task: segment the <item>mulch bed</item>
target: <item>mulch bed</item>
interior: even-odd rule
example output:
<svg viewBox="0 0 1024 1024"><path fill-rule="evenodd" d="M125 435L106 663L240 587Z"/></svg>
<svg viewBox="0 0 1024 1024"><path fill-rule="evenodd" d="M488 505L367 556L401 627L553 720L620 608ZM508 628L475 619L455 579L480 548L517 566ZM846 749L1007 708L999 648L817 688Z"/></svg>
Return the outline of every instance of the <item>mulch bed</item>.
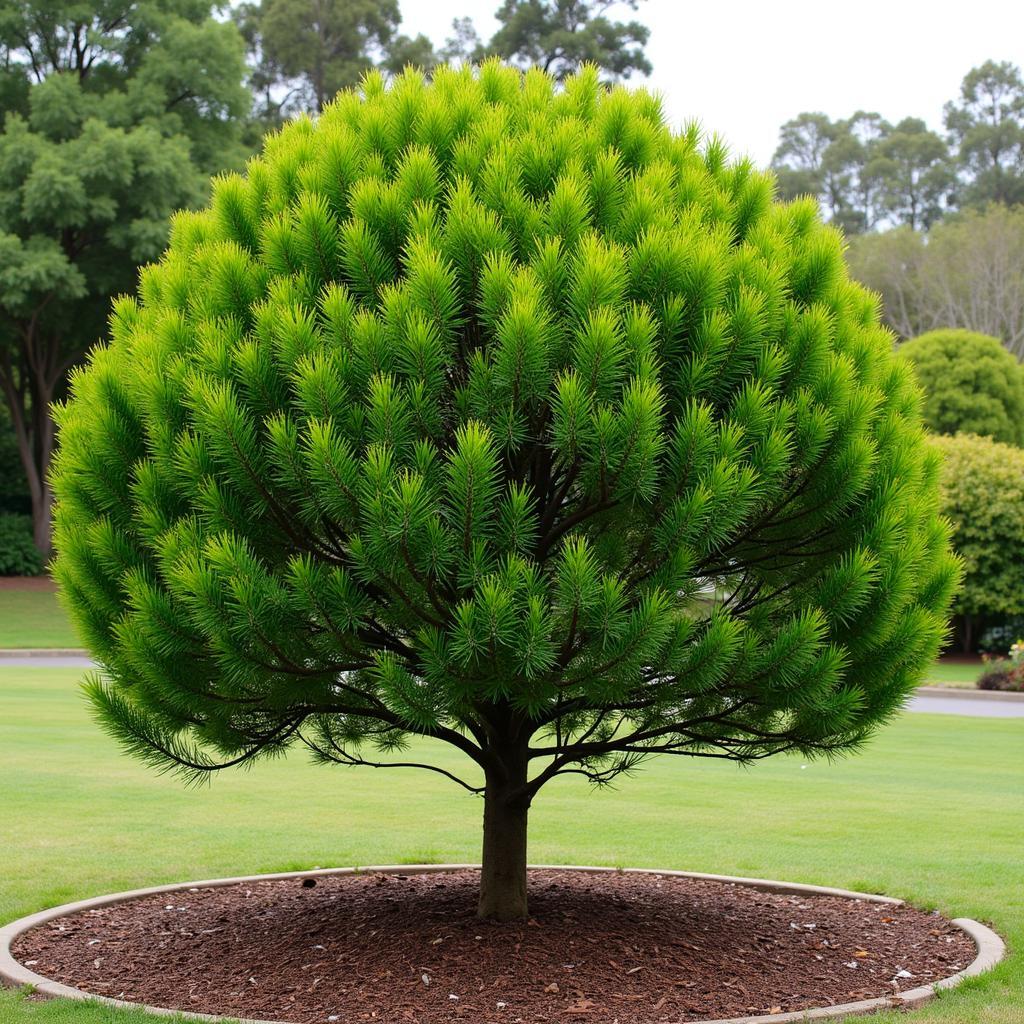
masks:
<svg viewBox="0 0 1024 1024"><path fill-rule="evenodd" d="M794 1010L898 993L953 974L974 960L973 941L940 916L909 908L833 897L771 894L732 884L667 876L539 871L530 874L531 920L515 924L482 923L474 918L477 873L340 876L265 882L163 894L51 921L17 940L14 956L37 973L96 994L194 1011L311 1024L373 1020L413 1024L589 1021L595 1024L652 1024Z"/></svg>

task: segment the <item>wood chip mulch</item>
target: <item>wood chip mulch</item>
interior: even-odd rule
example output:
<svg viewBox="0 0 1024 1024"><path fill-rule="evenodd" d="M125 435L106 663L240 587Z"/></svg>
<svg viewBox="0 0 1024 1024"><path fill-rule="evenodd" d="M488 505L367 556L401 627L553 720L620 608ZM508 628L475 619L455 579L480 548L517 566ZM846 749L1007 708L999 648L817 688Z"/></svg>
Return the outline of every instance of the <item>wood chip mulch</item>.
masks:
<svg viewBox="0 0 1024 1024"><path fill-rule="evenodd" d="M400 1024L570 1022L653 1024L795 1010L899 993L956 973L973 961L973 941L940 916L909 908L832 897L771 894L732 884L667 876L537 871L530 876L531 920L516 924L485 924L474 918L477 873L339 876L267 882L158 895L52 921L17 940L14 955L37 973L93 993L177 1009L305 1024L377 1020Z"/></svg>

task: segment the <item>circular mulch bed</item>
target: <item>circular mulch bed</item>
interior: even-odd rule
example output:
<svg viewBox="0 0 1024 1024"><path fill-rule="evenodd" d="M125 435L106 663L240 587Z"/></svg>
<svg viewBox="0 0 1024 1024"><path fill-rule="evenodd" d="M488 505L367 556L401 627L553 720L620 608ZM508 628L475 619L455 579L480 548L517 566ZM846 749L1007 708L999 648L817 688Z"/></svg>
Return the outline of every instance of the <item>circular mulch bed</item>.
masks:
<svg viewBox="0 0 1024 1024"><path fill-rule="evenodd" d="M831 896L776 894L724 882L649 874L590 873L541 869L530 873L531 920L516 924L481 923L474 917L477 873L466 869L445 874L332 876L257 882L159 894L52 920L18 938L11 952L35 972L98 995L190 1011L308 1023L325 1021L450 1022L559 1022L584 1020L598 1024L641 1024L799 1010L898 993L950 976L970 964L976 952L972 939L941 917L914 908Z"/></svg>

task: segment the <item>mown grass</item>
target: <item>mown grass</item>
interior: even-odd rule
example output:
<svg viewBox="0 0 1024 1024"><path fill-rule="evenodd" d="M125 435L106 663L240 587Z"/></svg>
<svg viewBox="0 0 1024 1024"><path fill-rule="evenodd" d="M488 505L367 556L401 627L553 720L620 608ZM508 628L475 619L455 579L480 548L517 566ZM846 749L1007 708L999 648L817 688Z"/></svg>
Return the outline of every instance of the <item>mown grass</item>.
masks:
<svg viewBox="0 0 1024 1024"><path fill-rule="evenodd" d="M967 663L939 660L932 665L925 677L925 684L929 685L968 689L973 689L982 670L982 666L979 662Z"/></svg>
<svg viewBox="0 0 1024 1024"><path fill-rule="evenodd" d="M75 648L80 646L80 641L68 617L51 590L27 589L16 587L0 587L0 648Z"/></svg>
<svg viewBox="0 0 1024 1024"><path fill-rule="evenodd" d="M1024 893L1020 884L1020 856L1024 839L1024 721L908 714L883 731L861 756L830 764L783 757L748 770L727 765L661 758L616 790L596 793L570 779L542 791L532 814L531 857L536 862L684 868L798 880L897 894L926 907L991 922L1009 941L1013 955L991 975L958 989L914 1017L923 1024L1020 1024L1024 1016ZM206 789L186 790L173 778L155 776L128 759L95 727L78 697L75 670L0 669L0 922L67 900L143 885L242 873L354 864L476 860L479 843L480 802L439 777L422 772L331 769L309 765L301 755L218 777ZM18 1024L137 1024L143 1017L79 1004L40 1004L8 991L0 994L0 1021ZM445 750L423 751L448 768L461 768L460 755ZM874 1024L906 1019L882 1014Z"/></svg>

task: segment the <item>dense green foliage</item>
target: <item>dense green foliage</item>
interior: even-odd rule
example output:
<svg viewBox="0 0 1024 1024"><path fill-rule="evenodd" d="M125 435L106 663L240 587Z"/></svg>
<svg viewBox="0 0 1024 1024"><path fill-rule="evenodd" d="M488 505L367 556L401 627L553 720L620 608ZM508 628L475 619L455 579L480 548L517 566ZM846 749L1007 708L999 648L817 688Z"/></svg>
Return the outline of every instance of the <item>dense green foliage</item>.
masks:
<svg viewBox="0 0 1024 1024"><path fill-rule="evenodd" d="M951 434L962 432L983 435L1005 443L1024 445L1024 367L1004 348L999 339L961 329L947 329L929 332L901 345L897 352L913 363L916 376L925 393L924 418L927 426L936 433Z"/></svg>
<svg viewBox="0 0 1024 1024"><path fill-rule="evenodd" d="M884 225L900 225L923 231L951 211L982 210L991 203L1011 205L1024 201L1024 78L1016 65L987 61L964 76L959 97L944 106L945 136L929 129L922 119L908 116L894 125L874 112L858 111L850 117L834 120L819 112L803 112L780 127L779 144L773 159L783 196L816 195L828 217L849 233L860 233Z"/></svg>
<svg viewBox="0 0 1024 1024"><path fill-rule="evenodd" d="M32 576L41 573L43 568L42 558L33 541L32 520L30 516L0 511L0 576Z"/></svg>
<svg viewBox="0 0 1024 1024"><path fill-rule="evenodd" d="M167 219L174 209L203 200L210 171L243 163L238 117L248 108L248 93L242 88L243 48L237 30L210 17L210 3L199 0L147 0L141 3L25 0L0 9L0 108L5 112L0 138L0 388L18 434L31 497L37 544L48 551L50 499L48 471L54 441L49 403L62 394L67 371L102 334L112 295L133 287L138 265L156 257L167 243Z"/></svg>
<svg viewBox="0 0 1024 1024"><path fill-rule="evenodd" d="M1024 491L1024 450L974 435L961 435L937 437L932 442L944 456L942 478L943 511L953 524L953 542L964 563L964 581L956 600L956 611L968 615L1004 615L1024 612Z"/></svg>
<svg viewBox="0 0 1024 1024"><path fill-rule="evenodd" d="M603 783L654 752L751 760L794 748L809 755L853 748L897 710L937 651L958 572L937 507L938 455L926 445L911 367L895 357L871 296L846 278L839 233L821 224L813 202L774 204L772 179L690 131L672 135L653 96L602 87L593 67L556 89L552 78L488 63L478 71L438 69L431 86L409 71L386 88L380 76L271 138L245 175L219 179L208 211L178 215L165 259L142 272L139 297L116 304L109 345L95 352L61 414L57 576L102 670L89 691L106 724L140 755L196 773L281 750L301 738L324 760L375 762L415 733L452 742L485 771L488 797L521 814L545 781L571 771Z"/></svg>

